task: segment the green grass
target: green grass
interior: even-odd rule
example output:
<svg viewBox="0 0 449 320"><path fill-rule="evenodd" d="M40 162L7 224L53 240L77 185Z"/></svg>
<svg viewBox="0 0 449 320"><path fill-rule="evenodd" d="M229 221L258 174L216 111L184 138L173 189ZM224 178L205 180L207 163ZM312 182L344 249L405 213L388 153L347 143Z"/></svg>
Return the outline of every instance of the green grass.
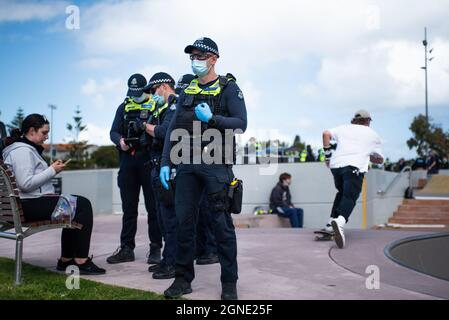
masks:
<svg viewBox="0 0 449 320"><path fill-rule="evenodd" d="M0 300L104 300L164 300L163 296L155 293L103 284L88 280L80 279L80 290L70 290L66 288L66 284L67 277L64 275L48 271L40 267L29 265L24 263L22 272L23 284L17 287L13 287L14 269L15 264L13 260L4 258L0 258Z"/></svg>

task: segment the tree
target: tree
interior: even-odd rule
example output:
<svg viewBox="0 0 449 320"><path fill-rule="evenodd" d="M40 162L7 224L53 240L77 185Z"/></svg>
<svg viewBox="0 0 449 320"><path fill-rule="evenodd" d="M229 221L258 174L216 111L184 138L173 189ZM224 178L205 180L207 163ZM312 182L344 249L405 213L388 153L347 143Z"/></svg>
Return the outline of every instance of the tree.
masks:
<svg viewBox="0 0 449 320"><path fill-rule="evenodd" d="M306 145L306 143L301 141L301 139L299 135L296 135L294 139L294 141L292 147L293 148L297 151L301 151L305 149Z"/></svg>
<svg viewBox="0 0 449 320"><path fill-rule="evenodd" d="M76 169L85 168L87 164L87 160L88 156L86 151L87 147L87 141L80 141L79 138L80 133L86 131L87 127L83 124L82 119L81 110L79 106L77 106L73 118L74 124L67 123L67 130L72 134L72 140L68 142L71 146L70 149L69 156L72 160L68 165L68 169Z"/></svg>
<svg viewBox="0 0 449 320"><path fill-rule="evenodd" d="M407 144L410 149L416 148L418 156L422 157L426 155L429 150L433 150L437 152L440 157L446 156L449 152L449 132L444 132L440 125L432 124L432 118L427 122L425 115L419 115L415 117L410 127L413 137L408 140Z"/></svg>
<svg viewBox="0 0 449 320"><path fill-rule="evenodd" d="M116 146L100 146L96 151L92 153L89 162L91 167L104 169L109 168L115 168L119 167L119 155Z"/></svg>
<svg viewBox="0 0 449 320"><path fill-rule="evenodd" d="M71 133L73 137L73 141L78 142L79 138L79 134L84 131L87 130L87 126L83 125L82 123L82 119L80 106L77 106L74 117L73 116L74 124L70 124L70 123L67 124L67 128Z"/></svg>
<svg viewBox="0 0 449 320"><path fill-rule="evenodd" d="M20 129L22 125L22 123L25 117L24 111L22 107L19 107L15 116L9 125L7 125L7 126L10 132L11 131L16 128L18 128Z"/></svg>

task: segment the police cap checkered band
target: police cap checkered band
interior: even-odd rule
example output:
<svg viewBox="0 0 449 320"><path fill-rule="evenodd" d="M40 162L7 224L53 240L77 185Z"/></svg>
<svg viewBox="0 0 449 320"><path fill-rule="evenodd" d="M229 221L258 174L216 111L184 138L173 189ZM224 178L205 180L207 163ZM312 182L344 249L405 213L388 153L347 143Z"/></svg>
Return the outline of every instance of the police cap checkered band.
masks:
<svg viewBox="0 0 449 320"><path fill-rule="evenodd" d="M152 87L158 84L161 84L166 83L174 85L175 84L175 80L168 74L164 72L158 72L152 76L148 84L143 90L143 91L148 93L150 92Z"/></svg>
<svg viewBox="0 0 449 320"><path fill-rule="evenodd" d="M184 52L188 54L193 53L191 52L195 49L205 52L209 52L214 54L218 56L219 58L219 52L217 44L211 39L206 37L202 37L204 38L197 39L194 43L193 45L190 45L185 48Z"/></svg>

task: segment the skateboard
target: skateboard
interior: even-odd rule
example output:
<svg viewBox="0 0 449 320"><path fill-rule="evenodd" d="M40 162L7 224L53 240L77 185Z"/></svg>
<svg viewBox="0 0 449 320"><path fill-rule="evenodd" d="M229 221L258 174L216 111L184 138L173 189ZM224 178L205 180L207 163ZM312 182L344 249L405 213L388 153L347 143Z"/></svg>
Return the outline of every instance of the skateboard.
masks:
<svg viewBox="0 0 449 320"><path fill-rule="evenodd" d="M315 241L333 241L334 239L334 232L330 232L323 229L322 230L316 231L314 232L315 236Z"/></svg>

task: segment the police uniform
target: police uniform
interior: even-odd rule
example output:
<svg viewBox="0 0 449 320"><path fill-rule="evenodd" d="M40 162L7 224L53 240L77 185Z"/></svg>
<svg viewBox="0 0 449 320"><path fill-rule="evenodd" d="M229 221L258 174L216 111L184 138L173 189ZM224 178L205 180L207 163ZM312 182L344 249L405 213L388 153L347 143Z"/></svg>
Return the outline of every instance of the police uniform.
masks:
<svg viewBox="0 0 449 320"><path fill-rule="evenodd" d="M120 148L120 138L129 138L131 128L141 126L144 121L148 119L155 107L154 101L148 98L144 101L139 103L134 100L134 98L127 97L123 103L118 107L110 133L111 140L118 146L120 158L120 167L118 177L123 214L120 241L121 243L119 252L108 258L108 263L116 263L134 260L133 251L135 247L135 237L137 229L139 196L141 188L143 189L145 204L148 215L148 233L150 241L150 256L153 253L150 263L157 263L160 258L160 249L162 246L162 237L157 216L151 181L151 173L148 165L150 158L150 148L151 140L149 136L145 133L139 137L139 141L132 142L129 150L125 152ZM128 82L129 91L128 96L138 96L142 94L142 90L146 83L145 79L142 75L136 74L131 76ZM124 257L120 256L120 252L124 249L128 252Z"/></svg>
<svg viewBox="0 0 449 320"><path fill-rule="evenodd" d="M149 268L150 272L154 271L153 278L158 279L169 279L175 276L176 232L177 223L173 199L173 195L163 189L159 178L161 159L166 133L176 109L176 105L178 97L174 94L169 96L168 100L162 105L157 105L155 110L152 115L151 124L155 125L154 132L154 136L150 153L151 159L151 178L158 215L158 217L164 240L164 248L160 265L156 270ZM171 76L163 72L159 72L152 76L148 84L144 89L148 94L154 85L165 83L174 85L175 82Z"/></svg>
<svg viewBox="0 0 449 320"><path fill-rule="evenodd" d="M199 213L196 232L196 262L198 265L202 265L218 263L217 248L216 240L212 230L212 222L210 218L209 207L207 199L207 192L202 193L199 209ZM179 80L176 85L175 90L178 95L186 89L195 78L195 76L191 74L184 74Z"/></svg>
<svg viewBox="0 0 449 320"><path fill-rule="evenodd" d="M167 297L191 292L190 282L194 279L195 231L195 222L197 218L200 199L204 189L207 193L214 235L218 246L217 250L221 266L222 298L228 285L235 287L238 278L237 263L237 247L235 231L231 215L227 206L227 194L228 188L234 178L232 164L235 157L235 140L231 147L231 159L226 156L225 133L225 129L239 129L245 132L247 124L246 108L243 95L231 74L226 77L221 76L207 84L201 85L197 79L193 80L180 96L175 114L167 133L162 160L162 167L170 167L170 152L173 146L168 137L173 130L180 129L188 135L182 138L190 139L190 159L177 165L175 205L178 226L176 261L176 280L164 293ZM200 122L195 113L196 107L205 102L209 105L213 115L208 123L201 122L201 137L207 128L214 128L220 131L222 138L222 164L206 164L202 159L200 163L192 163L194 151L193 133L194 123ZM213 41L208 38L203 38L196 41L193 46L188 46L184 51L191 54L192 47L202 51L211 52L218 56L218 49ZM201 142L201 152L209 142Z"/></svg>
<svg viewBox="0 0 449 320"><path fill-rule="evenodd" d="M308 154L306 149L304 149L300 154L300 162L304 163L305 162L307 161L307 156Z"/></svg>

